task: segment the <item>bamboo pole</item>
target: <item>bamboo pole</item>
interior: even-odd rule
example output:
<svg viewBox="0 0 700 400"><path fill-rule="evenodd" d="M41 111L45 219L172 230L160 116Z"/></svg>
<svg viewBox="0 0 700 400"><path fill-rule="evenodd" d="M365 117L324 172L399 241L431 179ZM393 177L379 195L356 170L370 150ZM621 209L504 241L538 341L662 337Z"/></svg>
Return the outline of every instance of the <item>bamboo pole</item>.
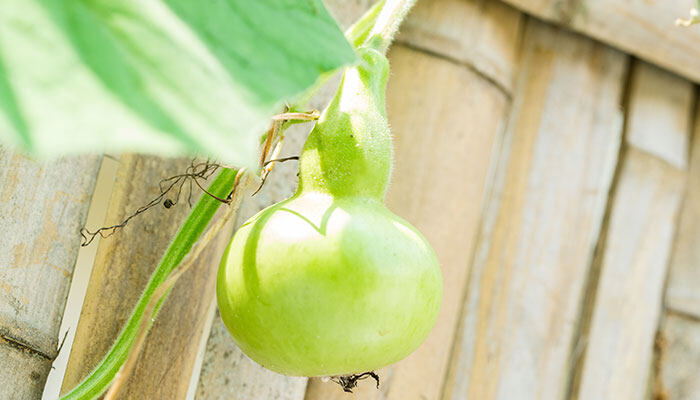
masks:
<svg viewBox="0 0 700 400"><path fill-rule="evenodd" d="M40 397L59 344L59 328L80 243L80 229L85 220L99 165L100 156L86 156L39 163L0 147L0 264L0 366L0 398L13 399L35 399Z"/></svg>

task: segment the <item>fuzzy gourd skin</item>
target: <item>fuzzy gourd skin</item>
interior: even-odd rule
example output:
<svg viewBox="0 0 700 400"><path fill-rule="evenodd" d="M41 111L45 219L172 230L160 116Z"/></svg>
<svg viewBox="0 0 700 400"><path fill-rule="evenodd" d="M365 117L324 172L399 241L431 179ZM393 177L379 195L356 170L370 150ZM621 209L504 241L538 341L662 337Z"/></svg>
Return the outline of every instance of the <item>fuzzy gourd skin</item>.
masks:
<svg viewBox="0 0 700 400"><path fill-rule="evenodd" d="M248 220L234 236L222 259L217 282L217 296L222 318L237 344L248 356L266 368L283 374L301 376L326 376L359 373L376 369L404 358L420 345L434 324L440 307L442 292L441 274L436 256L427 242L418 231L386 208L383 202L391 170L392 145L385 113L384 94L388 72L388 62L382 54L371 48L360 48L361 64L347 70L337 94L309 136L300 159L299 188L291 198L267 208Z"/></svg>

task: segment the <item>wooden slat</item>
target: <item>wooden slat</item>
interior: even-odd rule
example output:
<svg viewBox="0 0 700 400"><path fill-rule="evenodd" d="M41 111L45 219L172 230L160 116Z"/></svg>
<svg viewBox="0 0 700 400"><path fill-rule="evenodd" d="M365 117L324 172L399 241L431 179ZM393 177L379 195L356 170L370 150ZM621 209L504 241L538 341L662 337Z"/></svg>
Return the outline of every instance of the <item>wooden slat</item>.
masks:
<svg viewBox="0 0 700 400"><path fill-rule="evenodd" d="M80 247L74 269L59 332L62 345L61 350L54 360L44 388L43 399L52 400L58 398L69 357L75 334L75 329L77 325L88 285L98 246ZM119 165L118 156L105 154L102 158L90 202L85 225L93 227L103 225L106 215L109 201L112 193L112 189Z"/></svg>
<svg viewBox="0 0 700 400"><path fill-rule="evenodd" d="M394 169L387 202L390 209L411 222L424 234L435 250L442 266L444 289L442 307L436 325L424 344L408 358L380 372L382 383L378 392L371 381L362 381L355 398L366 399L438 399L448 362L451 344L457 321L482 207L483 194L487 187L489 169L503 126L508 103L506 95L484 78L464 66L396 44L390 52L392 68L387 101L390 121L395 139L395 156ZM306 399L322 400L347 398L336 384L312 380Z"/></svg>
<svg viewBox="0 0 700 400"><path fill-rule="evenodd" d="M609 44L696 82L700 82L700 30L693 28L675 27L674 22L678 17L687 18L690 9L696 4L695 0L672 1L624 0L503 0L508 3L540 18L555 22Z"/></svg>
<svg viewBox="0 0 700 400"><path fill-rule="evenodd" d="M681 210L680 216L679 227L674 247L666 293L666 299L667 307L700 318L700 168L700 118L697 117L700 113L700 106L696 111L696 123L688 177L687 182L688 186Z"/></svg>
<svg viewBox="0 0 700 400"><path fill-rule="evenodd" d="M631 96L629 106L628 130L626 139L631 145L649 153L655 155L679 169L687 169L690 126L693 109L693 102L694 92L692 83L675 75L648 64L639 62L634 71L634 78L631 83Z"/></svg>
<svg viewBox="0 0 700 400"><path fill-rule="evenodd" d="M0 381L4 383L2 388L0 388L0 396L7 399L30 400L41 398L45 382L51 368L51 358L42 355L22 345L17 345L15 341L10 342L1 337L0 339Z"/></svg>
<svg viewBox="0 0 700 400"><path fill-rule="evenodd" d="M520 12L501 2L490 0L420 0L401 27L398 41L410 46L464 63L487 77L509 93L512 89L517 53L517 37L521 32L524 19Z"/></svg>
<svg viewBox="0 0 700 400"><path fill-rule="evenodd" d="M169 209L159 205L135 218L122 230L109 238L101 240L62 387L63 393L71 388L90 372L103 357L122 328L150 276L189 210L186 190L179 203ZM121 392L121 398L158 398L179 399L185 397L209 305L213 299L216 269L226 238L224 233L212 248L206 251L176 285L164 305L151 331L134 373ZM107 224L119 222L159 194L159 180L184 172L190 160L170 160L153 157L127 155L122 157L106 220ZM194 202L199 196L199 191L195 188Z"/></svg>
<svg viewBox="0 0 700 400"><path fill-rule="evenodd" d="M57 353L59 327L80 242L79 231L85 220L100 158L96 156L63 159L51 162L37 163L19 154L0 147L0 258L0 366L0 398L15 399L32 399L40 397L53 359Z"/></svg>
<svg viewBox="0 0 700 400"><path fill-rule="evenodd" d="M587 39L530 20L524 40L523 58L494 195L486 211L470 279L461 327L453 355L454 362L443 398L460 399L564 399L570 366L569 355L584 284L600 229L620 146L622 119L619 107L627 57L611 49Z"/></svg>
<svg viewBox="0 0 700 400"><path fill-rule="evenodd" d="M656 388L657 393L666 395L665 399L674 400L700 400L700 379L698 379L700 362L700 320L689 318L671 313L666 315L660 342L661 379L658 383L661 387ZM656 397L663 400L665 397Z"/></svg>
<svg viewBox="0 0 700 400"><path fill-rule="evenodd" d="M587 343L579 395L579 399L645 399L646 385L653 353L654 338L662 306L662 294L670 250L675 230L675 218L683 191L684 173L658 159L632 148L626 152L610 218L610 222L604 247L605 251L592 319L590 331L585 339Z"/></svg>
<svg viewBox="0 0 700 400"><path fill-rule="evenodd" d="M662 295L670 253L676 229L676 218L684 187L685 173L677 168L685 165L692 107L693 87L689 82L640 62L635 67L631 84L626 137L630 148L625 154L619 179L616 187L605 241L602 248L604 252L597 287L593 288L595 298L589 332L584 335L585 350L578 398L645 399L650 364L653 357L653 345L662 305Z"/></svg>

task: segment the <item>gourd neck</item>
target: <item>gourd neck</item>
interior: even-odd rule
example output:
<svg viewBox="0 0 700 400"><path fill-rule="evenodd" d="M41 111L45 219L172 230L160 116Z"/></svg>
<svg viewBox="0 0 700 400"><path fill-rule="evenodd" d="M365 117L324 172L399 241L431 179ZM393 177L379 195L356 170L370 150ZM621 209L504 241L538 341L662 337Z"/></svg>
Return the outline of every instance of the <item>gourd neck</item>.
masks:
<svg viewBox="0 0 700 400"><path fill-rule="evenodd" d="M385 56L373 48L362 47L357 50L360 57L359 64L346 70L335 96L308 137L300 158L299 185L297 193L310 190L327 193L335 197L359 196L384 199L391 172L392 156L392 142L385 110L385 92L389 66Z"/></svg>

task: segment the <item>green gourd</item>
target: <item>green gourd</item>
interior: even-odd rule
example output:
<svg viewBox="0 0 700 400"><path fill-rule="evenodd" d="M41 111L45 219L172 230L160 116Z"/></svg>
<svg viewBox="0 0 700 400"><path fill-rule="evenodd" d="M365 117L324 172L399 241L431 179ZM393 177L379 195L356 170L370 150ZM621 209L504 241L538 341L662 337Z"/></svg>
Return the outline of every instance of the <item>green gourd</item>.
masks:
<svg viewBox="0 0 700 400"><path fill-rule="evenodd" d="M385 91L389 68L387 59L374 48L361 47L359 65L347 69L336 95L309 136L300 158L298 190L292 197L263 210L246 222L235 234L222 259L217 282L217 296L221 317L235 341L245 354L266 368L286 375L305 376L332 376L361 373L379 368L404 358L422 343L435 323L441 303L442 283L438 260L424 237L408 223L388 210L383 203L392 168L392 142L385 112Z"/></svg>

